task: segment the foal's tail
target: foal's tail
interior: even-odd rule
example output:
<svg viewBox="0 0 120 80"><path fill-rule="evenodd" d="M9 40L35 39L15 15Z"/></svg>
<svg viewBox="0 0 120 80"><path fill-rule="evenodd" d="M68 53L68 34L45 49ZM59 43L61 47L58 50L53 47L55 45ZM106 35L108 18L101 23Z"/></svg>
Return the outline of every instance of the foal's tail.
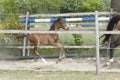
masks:
<svg viewBox="0 0 120 80"><path fill-rule="evenodd" d="M107 26L107 30L105 31L112 31L114 27L114 25L118 25L117 24L120 19L120 15L115 15L117 16L112 17L112 20L111 18ZM111 35L112 34L105 34L101 37L105 36L103 40L103 44L108 41Z"/></svg>

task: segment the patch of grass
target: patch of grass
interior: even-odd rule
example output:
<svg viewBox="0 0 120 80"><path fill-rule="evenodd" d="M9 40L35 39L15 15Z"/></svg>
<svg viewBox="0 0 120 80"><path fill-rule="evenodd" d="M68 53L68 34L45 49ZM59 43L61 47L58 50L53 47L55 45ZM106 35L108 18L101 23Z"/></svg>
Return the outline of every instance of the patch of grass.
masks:
<svg viewBox="0 0 120 80"><path fill-rule="evenodd" d="M40 71L24 70L0 70L0 80L120 80L120 73L111 73L103 72L105 73L101 72L99 75L95 75L95 72L87 72L71 71Z"/></svg>

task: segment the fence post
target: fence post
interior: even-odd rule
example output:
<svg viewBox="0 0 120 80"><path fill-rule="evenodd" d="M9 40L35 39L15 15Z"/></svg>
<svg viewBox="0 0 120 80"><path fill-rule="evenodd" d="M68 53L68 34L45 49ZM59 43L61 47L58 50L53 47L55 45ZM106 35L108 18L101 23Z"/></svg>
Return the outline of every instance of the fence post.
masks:
<svg viewBox="0 0 120 80"><path fill-rule="evenodd" d="M26 52L27 52L26 56L29 56L30 54L30 48L28 48L30 45L30 43L27 37L26 39L26 45L27 47ZM28 22L27 29L28 30L30 30L30 22ZM29 35L28 33L27 35ZM28 18L29 20L29 17Z"/></svg>
<svg viewBox="0 0 120 80"><path fill-rule="evenodd" d="M98 24L99 26L98 21L98 11L95 11L95 27L96 39L96 74L99 74L100 68L100 62L99 49L99 28Z"/></svg>
<svg viewBox="0 0 120 80"><path fill-rule="evenodd" d="M22 56L26 56L26 47L27 39L28 38L24 37L23 49ZM26 14L26 18L25 29L25 33L28 29L28 27L29 21L28 23L29 17L29 11L28 10ZM27 35L27 33L24 34Z"/></svg>

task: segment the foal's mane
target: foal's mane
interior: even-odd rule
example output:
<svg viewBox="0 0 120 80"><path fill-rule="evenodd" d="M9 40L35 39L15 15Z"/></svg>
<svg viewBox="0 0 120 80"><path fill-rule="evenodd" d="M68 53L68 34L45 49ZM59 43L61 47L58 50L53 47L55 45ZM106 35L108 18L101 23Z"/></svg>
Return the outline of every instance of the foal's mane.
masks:
<svg viewBox="0 0 120 80"><path fill-rule="evenodd" d="M60 18L56 18L58 19L54 21L50 27L49 31L52 30L54 30L55 24L58 22L60 22L61 18L59 17Z"/></svg>

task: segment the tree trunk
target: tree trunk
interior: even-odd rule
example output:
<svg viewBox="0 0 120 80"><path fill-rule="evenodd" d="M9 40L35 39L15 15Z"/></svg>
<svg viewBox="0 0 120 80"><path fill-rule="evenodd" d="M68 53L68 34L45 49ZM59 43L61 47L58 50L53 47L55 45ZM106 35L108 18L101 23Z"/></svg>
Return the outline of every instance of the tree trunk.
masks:
<svg viewBox="0 0 120 80"><path fill-rule="evenodd" d="M120 12L120 0L111 0L111 8L114 10L112 11L119 12Z"/></svg>

